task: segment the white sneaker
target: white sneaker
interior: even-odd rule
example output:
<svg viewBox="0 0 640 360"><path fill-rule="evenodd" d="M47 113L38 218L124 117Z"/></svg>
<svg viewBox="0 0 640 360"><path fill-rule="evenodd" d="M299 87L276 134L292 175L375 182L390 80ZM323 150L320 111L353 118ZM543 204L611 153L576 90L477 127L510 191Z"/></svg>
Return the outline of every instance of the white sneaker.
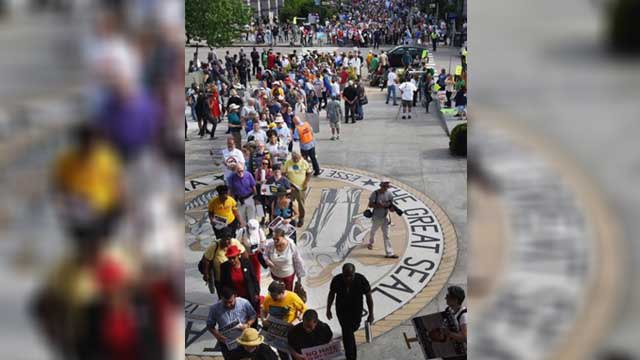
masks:
<svg viewBox="0 0 640 360"><path fill-rule="evenodd" d="M337 135L336 140L340 140L340 136L338 136Z"/></svg>

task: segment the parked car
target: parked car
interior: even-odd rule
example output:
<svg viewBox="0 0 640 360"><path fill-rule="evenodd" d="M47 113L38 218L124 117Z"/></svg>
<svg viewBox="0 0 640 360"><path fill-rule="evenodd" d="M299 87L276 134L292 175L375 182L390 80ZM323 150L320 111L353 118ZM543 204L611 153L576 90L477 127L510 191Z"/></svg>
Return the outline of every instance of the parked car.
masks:
<svg viewBox="0 0 640 360"><path fill-rule="evenodd" d="M409 52L414 60L419 59L421 57L423 50L428 50L428 47L421 45L401 45L396 47L389 51L388 55L389 65L392 67L403 67L402 58L407 51Z"/></svg>

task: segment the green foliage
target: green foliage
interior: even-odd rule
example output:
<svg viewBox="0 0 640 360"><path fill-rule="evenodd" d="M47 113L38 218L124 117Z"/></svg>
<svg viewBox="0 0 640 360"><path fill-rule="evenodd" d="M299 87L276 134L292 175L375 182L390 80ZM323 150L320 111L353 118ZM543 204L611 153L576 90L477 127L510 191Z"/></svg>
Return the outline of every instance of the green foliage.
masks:
<svg viewBox="0 0 640 360"><path fill-rule="evenodd" d="M233 41L239 38L244 31L244 26L250 21L251 15L251 8L246 6L241 0L185 0L185 25L187 37L196 41L205 40L210 47L221 47L231 45Z"/></svg>
<svg viewBox="0 0 640 360"><path fill-rule="evenodd" d="M328 6L316 6L314 0L286 0L283 7L280 10L280 21L284 23L287 21L291 22L294 16L297 17L303 17L306 19L309 13L318 13L320 17L320 22L324 23L325 20L329 20L334 16L336 16L338 12L336 8ZM306 21L298 21L298 25Z"/></svg>
<svg viewBox="0 0 640 360"><path fill-rule="evenodd" d="M610 2L609 17L608 21L610 41L613 46L614 50L625 53L640 53L640 33L637 29L637 22L640 15L640 2L635 0L619 0Z"/></svg>
<svg viewBox="0 0 640 360"><path fill-rule="evenodd" d="M306 18L309 13L315 11L315 2L312 0L286 0L283 7L280 10L279 16L281 22L292 21L293 17L304 17Z"/></svg>
<svg viewBox="0 0 640 360"><path fill-rule="evenodd" d="M456 126L452 131L450 137L449 148L452 155L461 156L467 156L467 122Z"/></svg>

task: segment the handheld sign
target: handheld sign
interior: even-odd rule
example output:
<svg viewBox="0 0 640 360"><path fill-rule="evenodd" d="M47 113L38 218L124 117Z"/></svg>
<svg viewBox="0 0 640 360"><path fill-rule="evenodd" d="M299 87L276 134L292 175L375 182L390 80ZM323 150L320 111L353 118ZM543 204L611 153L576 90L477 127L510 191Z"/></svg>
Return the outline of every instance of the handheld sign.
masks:
<svg viewBox="0 0 640 360"><path fill-rule="evenodd" d="M341 340L335 339L327 344L309 348L302 349L302 354L306 360L339 360L346 359L343 350L342 352Z"/></svg>
<svg viewBox="0 0 640 360"><path fill-rule="evenodd" d="M425 359L447 358L466 355L466 348L465 344L453 341L445 335L444 329L449 328L452 321L450 313L444 311L419 317L412 318L412 324L416 333L416 337L419 343ZM407 342L413 341L413 339L407 339Z"/></svg>

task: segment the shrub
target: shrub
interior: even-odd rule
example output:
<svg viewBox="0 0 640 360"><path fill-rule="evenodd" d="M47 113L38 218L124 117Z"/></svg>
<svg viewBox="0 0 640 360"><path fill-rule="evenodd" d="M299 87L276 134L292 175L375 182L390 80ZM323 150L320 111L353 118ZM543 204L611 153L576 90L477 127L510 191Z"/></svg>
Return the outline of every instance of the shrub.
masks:
<svg viewBox="0 0 640 360"><path fill-rule="evenodd" d="M452 155L461 156L467 156L467 123L457 125L451 132L450 139L449 148Z"/></svg>

